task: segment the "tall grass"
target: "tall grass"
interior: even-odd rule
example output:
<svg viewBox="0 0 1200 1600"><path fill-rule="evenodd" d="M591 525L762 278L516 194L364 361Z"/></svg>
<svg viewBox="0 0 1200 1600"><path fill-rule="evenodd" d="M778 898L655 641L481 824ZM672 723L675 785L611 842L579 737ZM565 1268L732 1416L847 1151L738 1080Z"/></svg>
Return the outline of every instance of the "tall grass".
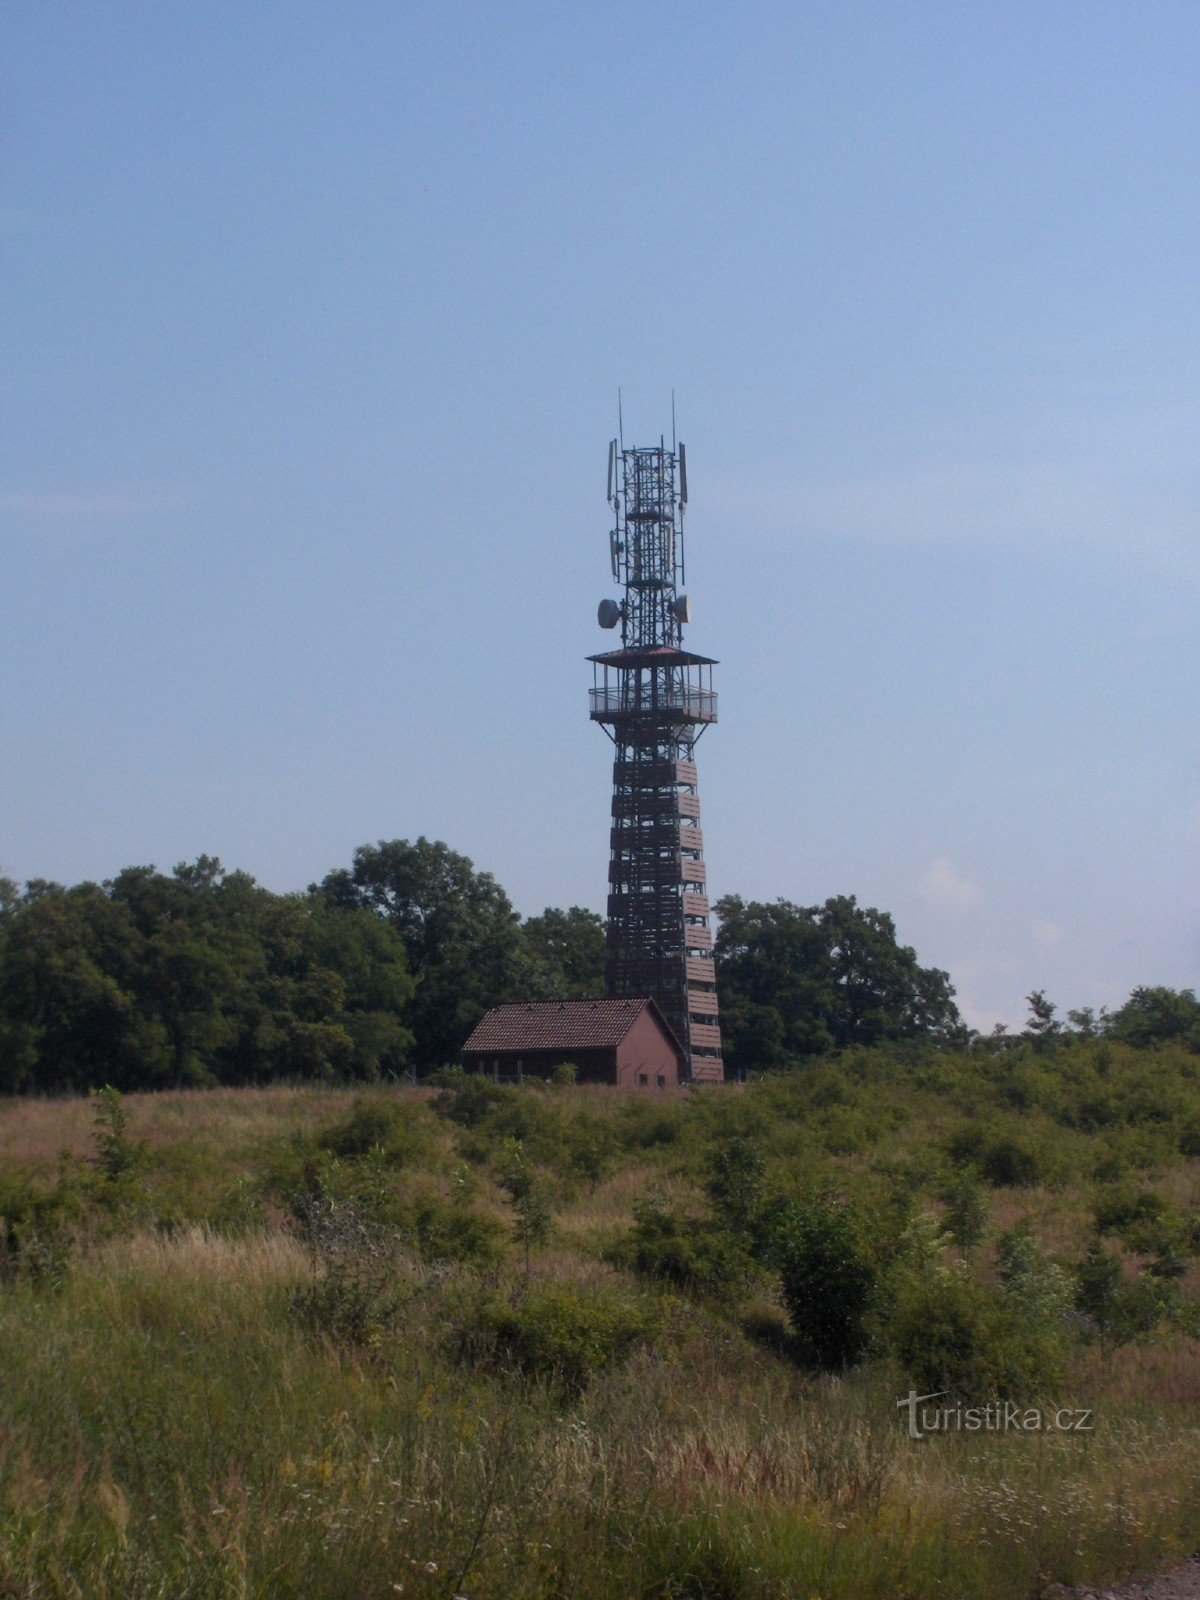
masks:
<svg viewBox="0 0 1200 1600"><path fill-rule="evenodd" d="M388 1096L376 1146L346 1158L353 1099L339 1092L230 1092L130 1098L131 1134L148 1142L135 1203L76 1173L67 1268L51 1279L14 1268L0 1285L0 1593L28 1600L343 1600L347 1597L701 1600L895 1600L901 1596L1023 1600L1049 1586L1151 1566L1200 1543L1200 1365L1196 1343L1179 1333L1105 1352L1079 1344L1053 1401L1095 1411L1091 1433L907 1435L896 1402L909 1383L881 1357L843 1375L809 1376L792 1361L769 1276L733 1306L702 1303L638 1282L606 1263L606 1247L651 1188L698 1210L705 1151L723 1106L735 1126L758 1125L774 1181L791 1182L801 1149L844 1189L885 1184L878 1162L914 1160L917 1091L869 1156L827 1149L812 1091L786 1086L656 1108L570 1090L501 1105L495 1150L516 1118L554 1196L556 1234L525 1270L522 1253L472 1255L470 1228L445 1228L435 1237L466 1242L458 1256L430 1258L409 1221L416 1202L451 1216L508 1217L486 1128L461 1128L412 1095ZM567 1387L550 1370L521 1370L475 1340L482 1306L562 1303L573 1285L582 1298L649 1305L655 1336ZM369 1337L303 1298L330 1266L288 1214L298 1173L324 1206L371 1206L391 1243L391 1280ZM85 1156L86 1104L11 1106L0 1117L10 1179L20 1164L49 1193L55 1114ZM994 1191L993 1218L1032 1217L1044 1240L1083 1238L1093 1184L1084 1174L1059 1186ZM1181 1213L1195 1200L1195 1164L1142 1169ZM239 1183L254 1203L235 1215L227 1199ZM571 1156L583 1123L591 1174ZM783 1120L789 1094L800 1097L807 1121ZM606 1141L605 1174L595 1177L595 1139Z"/></svg>

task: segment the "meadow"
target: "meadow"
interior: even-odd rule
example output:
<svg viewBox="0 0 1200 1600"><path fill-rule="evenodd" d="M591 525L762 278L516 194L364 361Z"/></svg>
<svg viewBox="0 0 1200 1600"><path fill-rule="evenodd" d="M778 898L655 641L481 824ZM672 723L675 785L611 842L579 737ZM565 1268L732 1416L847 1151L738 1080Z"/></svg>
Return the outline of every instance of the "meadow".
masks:
<svg viewBox="0 0 1200 1600"><path fill-rule="evenodd" d="M740 1087L643 1098L562 1083L506 1088L449 1074L423 1088L268 1087L6 1101L0 1109L0 1353L0 1596L94 1600L335 1600L661 1597L1014 1600L1165 1563L1200 1546L1200 1061L1191 1051L1073 1040L1053 1048L858 1051ZM956 1428L913 1439L900 1398L946 1387L952 1408L993 1399L1090 1412L1087 1429Z"/></svg>

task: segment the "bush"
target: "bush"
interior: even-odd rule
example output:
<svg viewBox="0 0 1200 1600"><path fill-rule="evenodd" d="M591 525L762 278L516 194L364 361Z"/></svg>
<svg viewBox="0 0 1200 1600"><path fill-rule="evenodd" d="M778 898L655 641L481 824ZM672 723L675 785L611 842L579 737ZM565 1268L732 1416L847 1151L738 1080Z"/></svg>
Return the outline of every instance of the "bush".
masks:
<svg viewBox="0 0 1200 1600"><path fill-rule="evenodd" d="M406 1272L397 1236L365 1215L350 1202L313 1202L301 1221L301 1231L310 1252L312 1281L292 1291L290 1306L317 1333L334 1342L373 1349L379 1345L397 1313L413 1299L416 1292Z"/></svg>
<svg viewBox="0 0 1200 1600"><path fill-rule="evenodd" d="M634 1206L635 1224L630 1234L611 1250L609 1259L617 1265L647 1277L671 1283L686 1292L714 1300L728 1299L746 1286L754 1272L753 1264L737 1240L712 1221L686 1218L653 1201L640 1201Z"/></svg>
<svg viewBox="0 0 1200 1600"><path fill-rule="evenodd" d="M514 1300L490 1299L482 1303L464 1331L464 1347L486 1359L511 1362L528 1376L551 1379L574 1391L582 1389L592 1375L624 1358L638 1345L656 1337L662 1320L654 1307L612 1290L582 1285L555 1285L537 1288Z"/></svg>
<svg viewBox="0 0 1200 1600"><path fill-rule="evenodd" d="M1160 1222L1168 1209L1167 1201L1153 1190L1140 1190L1120 1184L1098 1195L1093 1205L1093 1218L1097 1233L1126 1237L1132 1232Z"/></svg>
<svg viewBox="0 0 1200 1600"><path fill-rule="evenodd" d="M944 1189L942 1197L946 1206L944 1221L947 1230L961 1251L966 1251L976 1248L985 1236L989 1219L989 1205L984 1189L967 1175L959 1175Z"/></svg>
<svg viewBox="0 0 1200 1600"><path fill-rule="evenodd" d="M832 1197L820 1197L794 1213L782 1239L781 1291L795 1334L799 1354L806 1363L828 1370L848 1365L864 1355L869 1341L869 1319L878 1291L877 1272L866 1243L866 1231L862 1220L848 1205Z"/></svg>
<svg viewBox="0 0 1200 1600"><path fill-rule="evenodd" d="M448 1262L468 1263L478 1266L492 1266L503 1256L505 1229L499 1219L458 1204L448 1203L435 1195L424 1195L411 1204L408 1228L421 1259L428 1264Z"/></svg>
<svg viewBox="0 0 1200 1600"><path fill-rule="evenodd" d="M397 1148L402 1140L405 1119L400 1107L393 1102L377 1098L360 1098L355 1101L349 1113L320 1132L317 1138L318 1146L343 1159L352 1159L364 1156L376 1149L387 1154L399 1153Z"/></svg>
<svg viewBox="0 0 1200 1600"><path fill-rule="evenodd" d="M947 1148L951 1158L958 1166L974 1166L984 1180L994 1187L1028 1187L1038 1182L1045 1176L1039 1155L1025 1142L1011 1135L994 1133L990 1135L982 1128L971 1126L961 1130L952 1137Z"/></svg>
<svg viewBox="0 0 1200 1600"><path fill-rule="evenodd" d="M1124 1343L1149 1336L1163 1323L1176 1320L1181 1310L1174 1271L1154 1270L1167 1263L1153 1263L1147 1273L1133 1280L1126 1280L1119 1259L1107 1250L1100 1239L1096 1239L1074 1271L1074 1305L1098 1335L1102 1349L1107 1342Z"/></svg>
<svg viewBox="0 0 1200 1600"><path fill-rule="evenodd" d="M493 1080L480 1075L470 1076L463 1074L460 1080L442 1089L433 1102L435 1112L468 1129L477 1128L506 1098L507 1090Z"/></svg>
<svg viewBox="0 0 1200 1600"><path fill-rule="evenodd" d="M887 1333L888 1342L908 1378L925 1392L947 1392L969 1403L998 1397L1025 1400L1036 1398L1059 1372L1059 1354L1054 1328L1027 1315L1025 1306L977 1281L963 1263L950 1269L906 1277L899 1286Z"/></svg>

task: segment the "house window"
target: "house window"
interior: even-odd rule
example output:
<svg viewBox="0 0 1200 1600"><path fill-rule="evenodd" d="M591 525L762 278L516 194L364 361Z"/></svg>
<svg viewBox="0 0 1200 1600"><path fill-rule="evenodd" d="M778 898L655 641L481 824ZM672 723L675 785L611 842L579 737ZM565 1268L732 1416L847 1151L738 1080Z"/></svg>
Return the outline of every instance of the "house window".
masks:
<svg viewBox="0 0 1200 1600"><path fill-rule="evenodd" d="M665 1088L666 1082L664 1074L659 1073L656 1077L656 1084L659 1089Z"/></svg>
<svg viewBox="0 0 1200 1600"><path fill-rule="evenodd" d="M644 1072L639 1072L637 1075L637 1084L641 1087L646 1087L648 1084L648 1075Z"/></svg>

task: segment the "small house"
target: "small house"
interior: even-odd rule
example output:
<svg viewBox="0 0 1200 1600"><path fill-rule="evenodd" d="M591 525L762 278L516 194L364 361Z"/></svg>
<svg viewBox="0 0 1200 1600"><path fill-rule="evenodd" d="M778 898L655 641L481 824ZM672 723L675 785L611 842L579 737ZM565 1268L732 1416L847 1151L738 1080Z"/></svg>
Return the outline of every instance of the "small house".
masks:
<svg viewBox="0 0 1200 1600"><path fill-rule="evenodd" d="M462 1053L465 1067L501 1079L518 1081L525 1076L549 1077L555 1067L568 1062L576 1067L577 1081L640 1089L664 1089L678 1085L685 1073L683 1050L652 998L607 999L503 1004L488 1011L467 1040Z"/></svg>

